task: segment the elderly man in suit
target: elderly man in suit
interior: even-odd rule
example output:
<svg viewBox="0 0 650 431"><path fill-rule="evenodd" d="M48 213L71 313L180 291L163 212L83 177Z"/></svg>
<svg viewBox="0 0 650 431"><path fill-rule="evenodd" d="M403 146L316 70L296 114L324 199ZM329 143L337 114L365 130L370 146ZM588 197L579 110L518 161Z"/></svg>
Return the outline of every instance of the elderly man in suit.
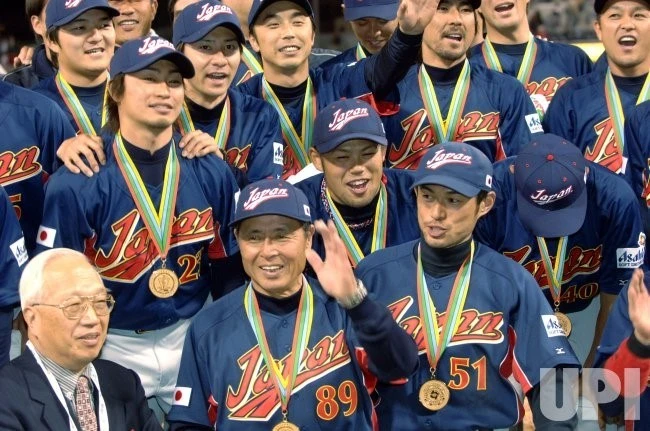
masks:
<svg viewBox="0 0 650 431"><path fill-rule="evenodd" d="M108 361L96 359L106 338L109 316L115 302L104 286L100 277L83 254L69 249L52 249L38 255L26 266L20 281L21 308L29 330L29 340L24 353L0 370L0 430L65 430L93 431L110 429L121 430L157 430L161 429L147 403L139 377L132 371Z"/></svg>

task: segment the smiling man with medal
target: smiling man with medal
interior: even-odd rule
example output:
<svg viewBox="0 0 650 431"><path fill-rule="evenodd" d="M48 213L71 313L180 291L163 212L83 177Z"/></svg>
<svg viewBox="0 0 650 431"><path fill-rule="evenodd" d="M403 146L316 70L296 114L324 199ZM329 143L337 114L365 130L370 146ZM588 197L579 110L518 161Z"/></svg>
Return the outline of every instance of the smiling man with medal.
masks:
<svg viewBox="0 0 650 431"><path fill-rule="evenodd" d="M365 97L381 101L394 89L396 84L416 60L422 40L422 32L436 11L438 0L402 0L397 11L397 29L383 48L372 57L351 65L339 64L326 69L310 69L308 59L315 40L314 12L309 0L290 0L286 1L270 0L255 0L249 15L250 42L253 48L260 53L264 70L262 74L256 75L238 87L244 93L266 100L275 108L279 116L285 145L283 179L294 175L309 164L309 152L313 142L313 126L316 113L334 101L344 98Z"/></svg>
<svg viewBox="0 0 650 431"><path fill-rule="evenodd" d="M594 26L597 37L604 45L607 67L569 82L557 92L544 118L544 130L569 140L580 148L588 160L595 162L618 174L625 174L627 159L624 136L625 118L641 103L650 99L650 0L595 0L594 7L597 17Z"/></svg>
<svg viewBox="0 0 650 431"><path fill-rule="evenodd" d="M418 238L415 204L410 188L414 178L409 171L383 168L387 142L379 114L368 104L358 99L348 99L332 103L319 112L315 120L314 143L309 154L316 168L323 172L295 184L306 193L315 217L326 220L332 219L347 248L351 264L355 267L363 257L377 250ZM318 237L313 240L313 247L323 258L325 252L322 240Z"/></svg>
<svg viewBox="0 0 650 431"><path fill-rule="evenodd" d="M552 311L531 276L522 267L475 240L472 235L477 221L489 213L495 201L495 193L492 188L492 165L484 154L470 145L452 142L439 145L427 151L416 173L413 188L417 202L418 225L421 231L420 239L375 252L361 261L355 272L367 287L370 295L388 308L399 325L412 335L418 344L420 359L418 371L406 382L387 385L379 382L377 392L382 401L376 406L380 430L416 431L429 428L451 430L508 428L521 420L521 400L508 379L514 379L521 384L532 405L535 425L542 428L549 423L540 410L541 397L555 396L555 389L570 398L571 386L560 373L542 374L542 368L576 367L578 363ZM573 418L553 423L554 429L571 430L574 423ZM553 378L553 391L550 395L541 382Z"/></svg>
<svg viewBox="0 0 650 431"><path fill-rule="evenodd" d="M388 310L369 298L363 285L353 274L345 247L332 221L312 223L311 211L305 195L291 184L281 180L265 180L246 186L239 196L232 225L240 248L244 267L251 281L211 305L193 321L186 340L179 374L176 400L169 416L172 430L199 430L296 431L303 428L348 431L373 431L373 407L369 394L378 381L388 382L409 377L417 365L417 351L412 339L393 320ZM326 257L322 259L310 247L315 230L323 239ZM319 279L307 278L303 273L308 260Z"/></svg>
<svg viewBox="0 0 650 431"><path fill-rule="evenodd" d="M178 50L182 52L192 61L196 72L195 76L184 81L185 91L185 102L176 126L183 135L190 134L197 129L211 135L217 143L221 157L238 170L244 184L267 178L279 178L282 172L283 160L283 147L278 115L269 104L251 96L246 96L230 87L240 63L244 57L244 36L234 11L226 5L217 4L213 1L201 1L184 8L175 21L173 41ZM185 151L192 150L186 146Z"/></svg>
<svg viewBox="0 0 650 431"><path fill-rule="evenodd" d="M517 156L495 164L494 186L498 197L494 210L480 221L475 232L477 239L524 266L532 274L545 295L580 362L586 367L591 367L609 312L621 289L631 277L633 269L643 264L645 255L645 239L638 201L624 180L598 165L585 159L580 149L567 140L553 134L545 134L526 145Z"/></svg>
<svg viewBox="0 0 650 431"><path fill-rule="evenodd" d="M78 135L63 142L57 152L59 156L69 154L64 162L75 172L80 172L74 165L83 165L84 173L91 175L99 169L99 165L105 160L99 135L107 120L108 68L115 49L115 33L112 18L119 15L119 11L111 7L106 0L89 0L68 2L64 0L56 0L48 3L45 10L47 31L45 41L50 50L58 68L57 74L44 80L32 90L45 95L55 101L67 115ZM89 168L81 161L80 153L87 159Z"/></svg>
<svg viewBox="0 0 650 431"><path fill-rule="evenodd" d="M237 286L243 281L243 274L233 255L239 260L234 237L227 227L232 216L233 198L238 189L229 167L214 154L192 159L180 157L181 152L173 133L173 124L178 117L183 101L183 78L192 78L194 71L191 62L168 41L157 36L126 42L112 59L108 102L110 134L106 134L107 162L100 172L90 178L72 173L66 168L59 169L48 181L45 199L45 213L38 237L39 248L69 247L85 252L104 280L116 300L102 357L113 360L139 373L148 398L164 413L170 408L185 333L191 319L205 304L210 292ZM220 265L229 269L211 273L211 269Z"/></svg>
<svg viewBox="0 0 650 431"><path fill-rule="evenodd" d="M472 47L470 60L473 65L482 66L513 76L525 87L542 119L546 110L556 91L569 80L592 71L593 65L588 55L581 49L571 45L555 42L551 42L536 38L532 35L527 15L530 0L514 0L506 2L497 0L483 0L480 9L481 14L484 19L487 34L483 43Z"/></svg>
<svg viewBox="0 0 650 431"><path fill-rule="evenodd" d="M481 4L481 0L442 0L430 23L425 29L422 46L422 62L412 67L403 80L397 84L400 107L399 112L384 119L389 146L386 159L388 167L406 169L416 169L422 157L430 147L449 141L467 142L479 149L491 160L495 161L517 153L521 142L527 142L533 134L543 132L535 108L520 83L513 78L485 68L471 65L466 54L474 38L476 26L476 10Z"/></svg>

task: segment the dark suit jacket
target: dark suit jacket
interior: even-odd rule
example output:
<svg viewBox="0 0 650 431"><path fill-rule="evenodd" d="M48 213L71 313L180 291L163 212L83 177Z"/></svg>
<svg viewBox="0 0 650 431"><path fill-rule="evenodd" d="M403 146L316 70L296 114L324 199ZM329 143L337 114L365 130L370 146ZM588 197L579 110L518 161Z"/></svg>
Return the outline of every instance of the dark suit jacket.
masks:
<svg viewBox="0 0 650 431"><path fill-rule="evenodd" d="M0 430L45 430L60 431L69 429L68 413L58 400L43 371L39 366L30 350L26 349L22 355L0 369ZM144 430L154 430L158 431L162 429L148 405L141 382L135 372L109 361L98 359L92 362L97 372L102 395L106 404L110 428L117 431Z"/></svg>

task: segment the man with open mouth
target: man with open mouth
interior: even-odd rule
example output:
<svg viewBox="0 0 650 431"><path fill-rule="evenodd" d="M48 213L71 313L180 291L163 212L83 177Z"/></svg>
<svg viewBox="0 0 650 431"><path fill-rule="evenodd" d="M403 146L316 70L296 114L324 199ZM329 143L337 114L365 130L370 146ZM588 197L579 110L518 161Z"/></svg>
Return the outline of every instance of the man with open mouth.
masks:
<svg viewBox="0 0 650 431"><path fill-rule="evenodd" d="M241 61L244 38L237 16L230 7L208 0L186 6L174 22L173 42L178 50L182 52L192 61L196 72L193 78L184 80L185 100L177 125L182 134L186 135L202 131L212 136L219 149L219 155L233 167L242 188L246 183L268 178L279 178L282 172L283 160L283 147L278 115L271 105L260 99L243 94L231 87ZM184 151L191 151L190 147L185 147Z"/></svg>
<svg viewBox="0 0 650 431"><path fill-rule="evenodd" d="M559 90L550 105L543 123L545 131L565 138L579 147L588 159L604 166L618 174L625 173L628 156L624 137L624 120L636 106L650 98L650 0L596 0L594 6L597 16L594 26L598 38L604 45L608 68L573 80Z"/></svg>
<svg viewBox="0 0 650 431"><path fill-rule="evenodd" d="M315 216L327 220L332 219L345 244L351 264L354 268L363 257L377 250L418 238L415 204L410 188L413 178L410 171L384 168L383 164L386 151L387 141L379 115L368 103L357 99L347 99L330 104L318 114L315 121L314 144L310 151L310 156L316 168L322 172L295 184L307 195ZM325 258L325 248L319 236L313 239L313 248Z"/></svg>
<svg viewBox="0 0 650 431"><path fill-rule="evenodd" d="M542 118L556 91L568 80L592 71L593 65L587 54L579 48L566 44L549 42L536 38L532 35L527 17L528 6L531 0L483 0L479 11L484 18L487 34L484 42L472 48L470 60L472 64L485 66L517 78L525 87Z"/></svg>
<svg viewBox="0 0 650 431"><path fill-rule="evenodd" d="M485 68L472 66L467 58L467 51L473 41L476 29L476 10L481 4L481 0L442 0L430 23L425 30L422 45L422 63L412 67L406 76L397 86L397 100L401 106L397 114L384 118L389 145L386 162L390 168L416 169L421 158L429 148L447 141L467 142L481 150L490 160L495 161L517 153L520 145L529 141L532 135L542 131L537 112L521 84L514 78Z"/></svg>

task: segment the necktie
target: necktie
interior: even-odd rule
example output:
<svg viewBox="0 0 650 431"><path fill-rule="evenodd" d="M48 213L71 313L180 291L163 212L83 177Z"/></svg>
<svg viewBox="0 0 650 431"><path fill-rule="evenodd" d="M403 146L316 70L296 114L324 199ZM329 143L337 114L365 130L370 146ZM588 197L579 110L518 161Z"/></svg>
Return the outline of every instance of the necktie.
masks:
<svg viewBox="0 0 650 431"><path fill-rule="evenodd" d="M82 431L97 431L98 429L96 416L91 403L88 379L84 376L80 376L77 383L75 396L77 415L80 426Z"/></svg>

